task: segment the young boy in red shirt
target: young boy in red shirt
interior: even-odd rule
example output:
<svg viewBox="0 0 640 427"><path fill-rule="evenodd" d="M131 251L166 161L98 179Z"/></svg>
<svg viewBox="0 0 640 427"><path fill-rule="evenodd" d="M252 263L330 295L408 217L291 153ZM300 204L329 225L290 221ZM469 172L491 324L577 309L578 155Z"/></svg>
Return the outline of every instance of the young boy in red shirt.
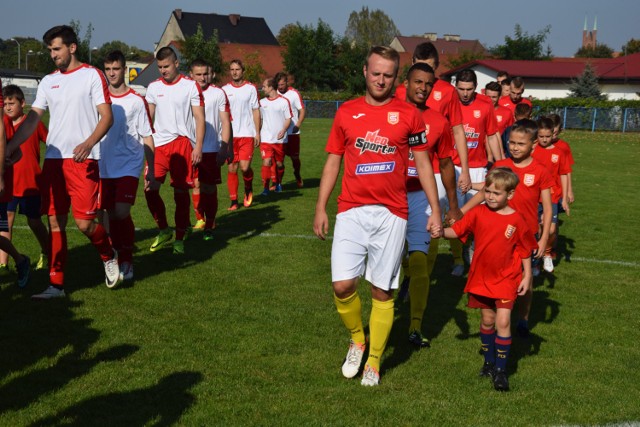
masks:
<svg viewBox="0 0 640 427"><path fill-rule="evenodd" d="M481 318L480 335L484 360L480 376L491 376L495 390L508 392L509 384L506 368L511 342L511 330L510 323L511 313L516 297L525 295L530 286L532 276L531 267L531 253L536 247L536 242L523 217L508 204L515 194L519 179L509 168L495 168L487 175L483 192L485 204L473 208L461 219L453 223L451 227L444 230L444 238L465 240L473 233L475 242L475 250L468 276L468 280L464 291L469 294L468 307L481 309Z"/></svg>

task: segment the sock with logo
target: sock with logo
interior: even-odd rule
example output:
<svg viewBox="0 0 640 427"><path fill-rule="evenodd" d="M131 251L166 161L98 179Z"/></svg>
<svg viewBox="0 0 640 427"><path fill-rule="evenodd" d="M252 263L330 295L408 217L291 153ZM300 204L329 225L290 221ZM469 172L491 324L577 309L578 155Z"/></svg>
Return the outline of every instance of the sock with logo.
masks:
<svg viewBox="0 0 640 427"><path fill-rule="evenodd" d="M490 363L495 364L496 331L495 328L486 329L481 326L480 331L481 346L484 357L485 363Z"/></svg>
<svg viewBox="0 0 640 427"><path fill-rule="evenodd" d="M357 292L354 292L353 294L343 299L338 298L334 293L334 302L338 312L345 326L349 331L351 335L351 340L359 344L365 344L365 339L364 330L362 322L361 305L361 301Z"/></svg>
<svg viewBox="0 0 640 427"><path fill-rule="evenodd" d="M507 361L512 341L511 336L507 337L501 337L496 335L495 341L496 357L495 365L497 369L506 370Z"/></svg>
<svg viewBox="0 0 640 427"><path fill-rule="evenodd" d="M231 200L233 200L237 201L238 197L238 189L239 181L237 173L228 172L227 179L227 184L229 196Z"/></svg>

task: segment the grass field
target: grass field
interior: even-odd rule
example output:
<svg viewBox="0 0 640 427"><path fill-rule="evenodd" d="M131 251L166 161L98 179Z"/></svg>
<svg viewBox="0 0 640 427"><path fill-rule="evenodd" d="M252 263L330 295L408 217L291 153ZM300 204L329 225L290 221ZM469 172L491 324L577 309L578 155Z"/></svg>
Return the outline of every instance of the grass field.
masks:
<svg viewBox="0 0 640 427"><path fill-rule="evenodd" d="M497 394L487 380L476 377L480 365L477 312L465 308L464 280L449 276L451 258L443 244L433 279L424 327L433 344L430 350L414 351L406 341L409 305L398 304L396 320L382 366L382 385L373 389L341 377L340 368L349 339L334 308L330 285L330 241L322 242L312 236L312 220L330 120L307 119L303 137L303 174L306 188L295 189L290 167L285 174L285 192L263 200L257 196L255 206L228 214L226 185L220 186L220 208L215 242L205 242L197 232L186 244L186 256L176 258L167 249L152 254L147 250L156 232L141 194L133 211L136 224L135 284L111 291L105 287L98 255L81 234L70 227L66 299L32 303L28 296L45 288L48 274L36 271L26 291L16 289L14 276L0 277L0 425L189 425L595 425L640 421L640 360L638 308L640 281L638 201L634 191L640 183L640 134L564 132L564 138L571 143L576 161L574 180L576 198L571 217L563 217L560 245L563 256L553 277L541 276L535 283L531 341L514 340L510 364L512 392ZM39 249L21 217L14 237L18 248L35 258ZM361 294L368 319L369 292L363 285ZM172 198L165 188L165 198L172 216ZM336 190L329 211L333 225Z"/></svg>

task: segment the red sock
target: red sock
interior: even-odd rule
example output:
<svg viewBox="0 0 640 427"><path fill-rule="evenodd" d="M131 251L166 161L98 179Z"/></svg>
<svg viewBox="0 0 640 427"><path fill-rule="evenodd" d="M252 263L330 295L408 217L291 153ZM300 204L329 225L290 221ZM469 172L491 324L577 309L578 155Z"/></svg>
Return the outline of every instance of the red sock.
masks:
<svg viewBox="0 0 640 427"><path fill-rule="evenodd" d="M217 192L208 194L206 193L201 193L201 205L205 215L206 219L205 225L205 229L212 228L215 221L216 216L218 208Z"/></svg>
<svg viewBox="0 0 640 427"><path fill-rule="evenodd" d="M245 189L245 193L253 192L252 191L252 184L254 175L253 171L250 167L244 175L243 173L243 177Z"/></svg>
<svg viewBox="0 0 640 427"><path fill-rule="evenodd" d="M103 262L112 259L114 255L112 244L106 231L104 227L100 224L96 224L96 227L93 233L88 237L91 242L98 251Z"/></svg>
<svg viewBox="0 0 640 427"><path fill-rule="evenodd" d="M227 178L227 184L228 188L229 196L231 200L237 200L238 198L238 189L239 181L237 173L233 173L229 172Z"/></svg>
<svg viewBox="0 0 640 427"><path fill-rule="evenodd" d="M115 219L110 219L111 238L113 246L118 252L119 263L126 262L132 263L132 256L135 238L135 227L130 214L128 217L119 220Z"/></svg>
<svg viewBox="0 0 640 427"><path fill-rule="evenodd" d="M50 233L50 254L49 256L50 264L49 268L50 284L62 287L64 283L64 267L66 263L67 255L67 239L66 232L60 231Z"/></svg>
<svg viewBox="0 0 640 427"><path fill-rule="evenodd" d="M271 175L271 167L269 166L265 166L263 165L261 170L262 182L263 188L268 189L269 187L269 182Z"/></svg>
<svg viewBox="0 0 640 427"><path fill-rule="evenodd" d="M271 179L274 183L278 182L277 179L277 167L275 161L274 162L272 158L271 175Z"/></svg>
<svg viewBox="0 0 640 427"><path fill-rule="evenodd" d="M188 192L182 192L174 191L175 211L176 236L176 240L183 240L185 233L186 229L190 226L190 217L189 213L190 207L190 198Z"/></svg>
<svg viewBox="0 0 640 427"><path fill-rule="evenodd" d="M300 171L301 163L299 158L294 158L296 159L292 159L292 163L293 167L294 175L296 178L296 179L300 179Z"/></svg>
<svg viewBox="0 0 640 427"><path fill-rule="evenodd" d="M277 183L280 184L282 183L282 179L285 171L285 167L283 163L281 167L277 167L276 172L277 179Z"/></svg>
<svg viewBox="0 0 640 427"><path fill-rule="evenodd" d="M115 219L109 216L109 236L111 240L113 249L117 250L120 258L121 254L122 244L123 229L122 220Z"/></svg>
<svg viewBox="0 0 640 427"><path fill-rule="evenodd" d="M165 205L158 191L146 191L145 196L147 203L149 209L159 229L163 230L167 228L168 224L166 214L166 210Z"/></svg>
<svg viewBox="0 0 640 427"><path fill-rule="evenodd" d="M192 195L192 199L196 220L204 220L203 211L203 210L200 204L201 193L197 193L193 192Z"/></svg>

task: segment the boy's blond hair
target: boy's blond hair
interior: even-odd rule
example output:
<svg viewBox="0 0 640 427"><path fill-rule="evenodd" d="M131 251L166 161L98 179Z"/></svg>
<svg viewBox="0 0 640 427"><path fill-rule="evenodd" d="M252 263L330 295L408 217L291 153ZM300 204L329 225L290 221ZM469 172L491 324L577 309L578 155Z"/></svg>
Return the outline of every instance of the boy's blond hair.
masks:
<svg viewBox="0 0 640 427"><path fill-rule="evenodd" d="M510 168L506 167L497 167L489 172L486 177L485 182L486 188L493 184L496 188L504 190L507 192L511 192L515 189L519 182L519 178Z"/></svg>

